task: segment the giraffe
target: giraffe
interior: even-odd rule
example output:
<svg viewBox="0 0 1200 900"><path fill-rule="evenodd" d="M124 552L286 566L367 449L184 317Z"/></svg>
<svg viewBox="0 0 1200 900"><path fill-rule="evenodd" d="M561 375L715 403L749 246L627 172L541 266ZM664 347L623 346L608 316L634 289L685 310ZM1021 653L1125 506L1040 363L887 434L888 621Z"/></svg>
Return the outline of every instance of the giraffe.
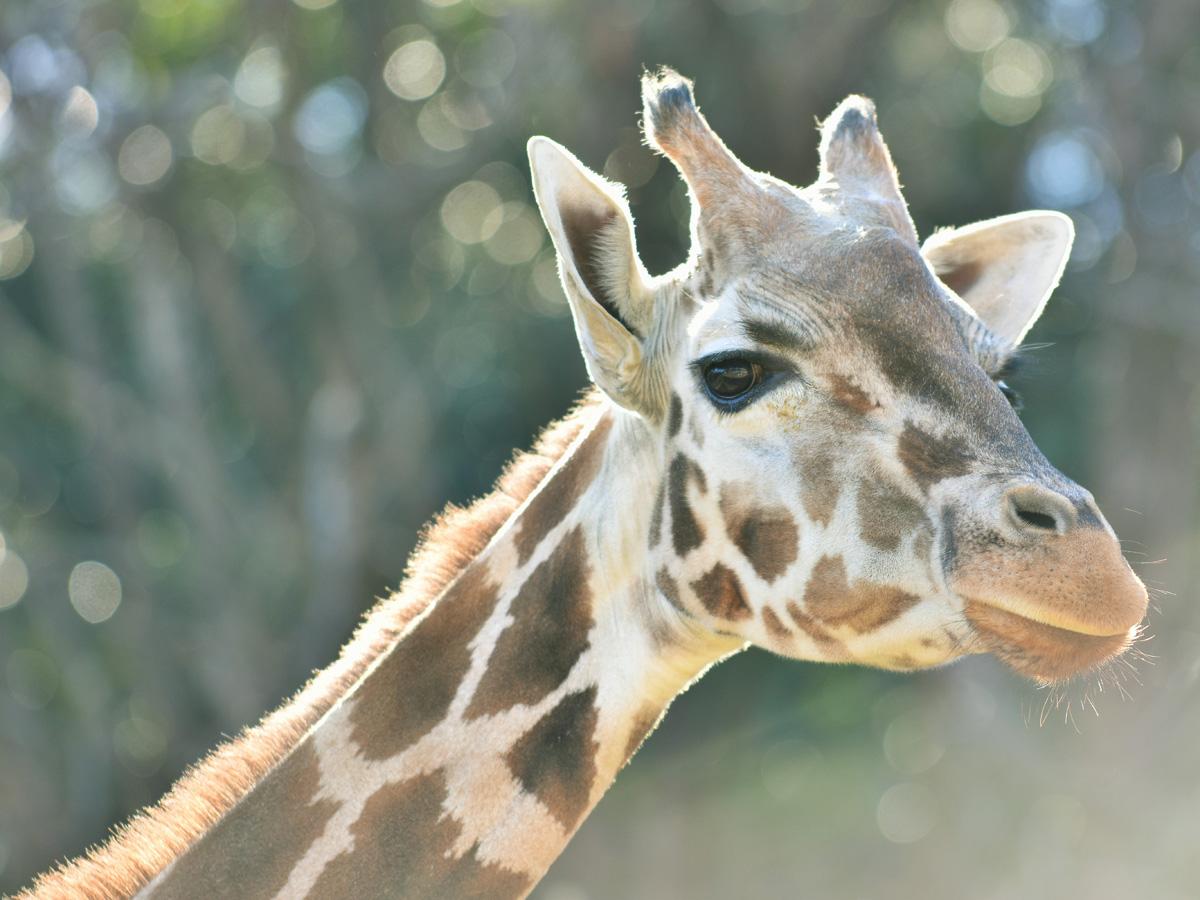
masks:
<svg viewBox="0 0 1200 900"><path fill-rule="evenodd" d="M935 233L920 246L869 100L849 96L821 125L819 178L803 190L745 167L715 134L697 108L690 81L665 69L642 78L646 139L679 169L692 198L691 253L676 270L652 278L639 260L624 193L546 137L528 143L535 196L558 254L561 278L593 389L577 408L509 467L493 493L466 510L451 510L427 533L401 590L375 607L341 655L292 700L196 767L155 807L135 818L89 856L41 877L25 897L522 897L532 889L676 696L715 662L751 644L795 659L855 663L905 671L939 666L970 653L991 652L1028 677L1054 682L1101 665L1128 649L1146 612L1147 596L1090 494L1051 466L1018 420L1003 378L1063 270L1072 239L1070 219L1052 212L1026 212Z"/></svg>

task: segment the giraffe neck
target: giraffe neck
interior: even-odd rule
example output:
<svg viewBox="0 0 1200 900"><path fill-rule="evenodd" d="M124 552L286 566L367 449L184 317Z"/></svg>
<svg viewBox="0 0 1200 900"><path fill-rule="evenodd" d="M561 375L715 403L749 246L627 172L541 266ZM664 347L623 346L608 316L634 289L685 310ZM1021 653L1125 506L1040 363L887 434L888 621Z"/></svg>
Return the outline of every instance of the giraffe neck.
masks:
<svg viewBox="0 0 1200 900"><path fill-rule="evenodd" d="M523 896L540 878L674 697L709 664L740 646L736 641L697 631L657 590L645 556L656 489L662 470L661 453L641 421L605 404L538 490L401 639L253 790L149 886L154 897L236 894L243 896L370 896L385 892L406 896Z"/></svg>

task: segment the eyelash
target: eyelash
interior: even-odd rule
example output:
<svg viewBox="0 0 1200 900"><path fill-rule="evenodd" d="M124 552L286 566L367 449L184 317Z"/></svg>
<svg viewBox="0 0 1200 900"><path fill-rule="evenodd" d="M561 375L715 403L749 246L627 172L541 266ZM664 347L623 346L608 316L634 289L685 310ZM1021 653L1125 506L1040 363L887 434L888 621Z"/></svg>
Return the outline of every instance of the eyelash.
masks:
<svg viewBox="0 0 1200 900"><path fill-rule="evenodd" d="M773 356L756 351L730 350L715 353L697 360L691 364L699 389L722 415L730 415L738 413L790 378L800 376L787 363ZM742 395L732 399L724 399L714 395L707 385L705 378L706 371L712 366L736 361L743 362L761 369L762 375L761 380Z"/></svg>

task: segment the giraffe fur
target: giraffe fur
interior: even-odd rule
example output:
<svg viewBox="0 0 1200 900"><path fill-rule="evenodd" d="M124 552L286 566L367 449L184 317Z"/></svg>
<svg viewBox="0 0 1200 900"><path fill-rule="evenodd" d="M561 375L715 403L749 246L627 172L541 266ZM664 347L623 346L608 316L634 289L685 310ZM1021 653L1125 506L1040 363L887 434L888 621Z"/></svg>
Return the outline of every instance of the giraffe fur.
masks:
<svg viewBox="0 0 1200 900"><path fill-rule="evenodd" d="M546 137L529 142L535 196L557 251L561 280L595 392L502 477L496 491L466 511L451 510L427 535L402 590L376 607L339 658L292 701L203 762L166 797L86 857L43 876L24 897L523 897L534 887L675 697L710 666L751 643L794 659L861 664L905 671L942 665L973 652L992 652L1021 674L1051 682L1104 663L1128 648L1146 611L1146 595L1091 495L1045 460L995 382L1060 278L1071 241L1070 221L1052 212L1031 212L937 233L920 246L869 100L848 97L821 126L821 167L815 183L799 189L741 164L700 113L688 81L665 69L642 83L647 140L680 170L692 202L690 256L673 271L651 277L640 262L625 194Z"/></svg>

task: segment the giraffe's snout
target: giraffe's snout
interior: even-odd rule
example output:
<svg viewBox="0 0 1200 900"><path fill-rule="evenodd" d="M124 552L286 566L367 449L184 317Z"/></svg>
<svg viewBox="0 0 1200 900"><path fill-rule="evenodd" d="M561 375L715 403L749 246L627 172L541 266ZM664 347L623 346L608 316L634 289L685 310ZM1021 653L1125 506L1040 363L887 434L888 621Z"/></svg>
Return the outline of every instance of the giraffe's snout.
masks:
<svg viewBox="0 0 1200 900"><path fill-rule="evenodd" d="M967 516L950 511L945 524L943 563L948 586L965 602L965 615L988 648L1024 674L1046 679L1065 678L1092 667L1126 650L1147 611L1148 593L1122 555L1119 543L1087 492L1072 485L1062 491L1032 482L1010 486L988 497L993 515Z"/></svg>

